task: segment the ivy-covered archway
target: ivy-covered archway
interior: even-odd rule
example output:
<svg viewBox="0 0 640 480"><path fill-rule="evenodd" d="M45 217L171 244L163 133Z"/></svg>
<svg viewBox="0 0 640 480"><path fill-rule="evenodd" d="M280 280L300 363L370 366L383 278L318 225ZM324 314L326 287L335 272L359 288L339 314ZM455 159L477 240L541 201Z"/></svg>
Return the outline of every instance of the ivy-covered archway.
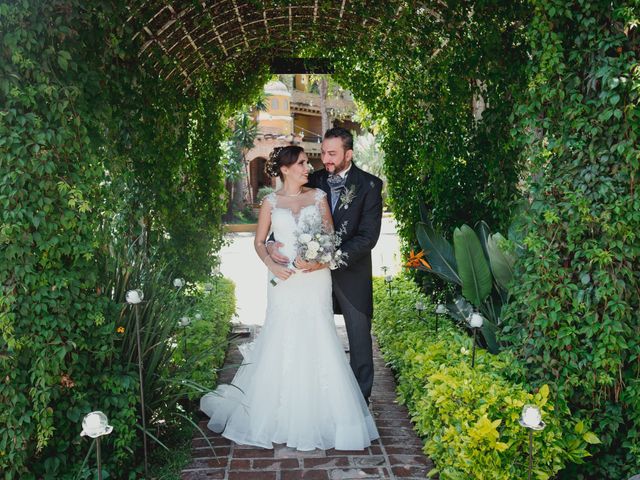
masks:
<svg viewBox="0 0 640 480"><path fill-rule="evenodd" d="M420 200L426 203L436 224L445 229L482 219L505 231L523 191L531 208L523 217L529 230L507 329L514 350L533 366L529 381L554 383L562 400L590 422L603 440L597 474L616 475L638 466L638 332L633 320L638 307L638 198L634 187L638 166L638 6L632 3L614 8L606 2L581 2L578 8L565 1L506 2L303 1L99 2L25 0L1 4L0 153L0 278L3 282L0 309L2 383L0 396L10 408L0 414L0 467L21 477L66 473L82 455L73 441L77 433L69 423L95 399L109 397L115 408L127 412L136 401L117 394L119 374L99 352L113 328L108 291L110 251L135 244L171 265L175 272L195 279L209 274L222 238L221 221L224 205L220 143L228 116L258 93L275 58L300 57L328 59L338 77L382 124L391 202L406 244L412 247ZM60 448L71 452L62 460L29 464ZM78 388L68 388L60 379L71 376ZM131 420L131 412L119 416L122 426ZM101 382L94 382L95 371L102 371ZM583 382L585 369L594 374Z"/></svg>

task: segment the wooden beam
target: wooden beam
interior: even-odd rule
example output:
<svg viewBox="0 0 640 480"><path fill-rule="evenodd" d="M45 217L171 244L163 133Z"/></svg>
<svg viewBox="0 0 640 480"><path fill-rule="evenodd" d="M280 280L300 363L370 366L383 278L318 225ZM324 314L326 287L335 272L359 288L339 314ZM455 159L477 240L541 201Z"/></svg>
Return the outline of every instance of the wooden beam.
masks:
<svg viewBox="0 0 640 480"><path fill-rule="evenodd" d="M332 64L329 60L322 58L293 58L277 57L272 60L270 64L270 69L273 74L294 74L298 73L329 74L334 73L334 68Z"/></svg>

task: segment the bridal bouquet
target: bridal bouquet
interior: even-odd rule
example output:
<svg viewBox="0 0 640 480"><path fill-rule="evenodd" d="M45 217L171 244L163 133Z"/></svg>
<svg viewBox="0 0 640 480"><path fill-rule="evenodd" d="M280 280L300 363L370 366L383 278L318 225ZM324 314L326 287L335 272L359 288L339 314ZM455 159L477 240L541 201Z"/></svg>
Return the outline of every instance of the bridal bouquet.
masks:
<svg viewBox="0 0 640 480"><path fill-rule="evenodd" d="M317 262L329 265L329 269L335 269L345 264L346 255L338 248L341 243L341 238L342 230L339 232L330 232L324 227L319 216L312 216L309 218L301 219L295 234L297 256L308 262ZM275 276L271 281L272 285L277 285L280 280ZM295 268L292 263L289 268Z"/></svg>

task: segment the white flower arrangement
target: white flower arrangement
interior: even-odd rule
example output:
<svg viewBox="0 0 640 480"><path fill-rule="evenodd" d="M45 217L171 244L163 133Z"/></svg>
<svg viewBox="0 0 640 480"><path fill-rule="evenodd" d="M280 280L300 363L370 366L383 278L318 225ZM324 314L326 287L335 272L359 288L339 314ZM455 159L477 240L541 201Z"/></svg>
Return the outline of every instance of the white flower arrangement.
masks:
<svg viewBox="0 0 640 480"><path fill-rule="evenodd" d="M345 259L347 255L338 248L341 243L341 237L345 229L344 223L340 232L332 232L328 231L323 224L320 215L312 215L300 220L295 235L295 240L297 255L302 259L309 262L316 262L327 264L330 269L335 269L345 264ZM277 285L280 281L276 276L270 280L272 285ZM290 268L295 268L293 264L290 264Z"/></svg>
<svg viewBox="0 0 640 480"><path fill-rule="evenodd" d="M299 223L296 235L296 243L298 256L307 261L328 264L331 269L335 269L344 264L344 258L345 256L339 248L341 241L341 232L333 232L327 231L319 215L306 218Z"/></svg>

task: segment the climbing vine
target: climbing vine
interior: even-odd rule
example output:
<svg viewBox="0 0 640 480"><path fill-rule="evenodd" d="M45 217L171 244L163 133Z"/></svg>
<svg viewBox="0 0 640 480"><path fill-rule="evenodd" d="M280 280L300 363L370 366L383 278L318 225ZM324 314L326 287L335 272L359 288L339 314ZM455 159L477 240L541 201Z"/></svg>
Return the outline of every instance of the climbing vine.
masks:
<svg viewBox="0 0 640 480"><path fill-rule="evenodd" d="M425 7L416 9L406 8L385 26L386 35L372 38L355 50L343 49L336 56L338 76L378 117L383 126L386 172L389 182L392 208L399 223L401 236L408 245L415 245L414 223L419 216L418 206L422 200L431 212L435 225L451 230L456 225L484 220L498 229L506 226L518 196L517 183L520 170L518 147L511 143L509 116L519 91L523 88L525 59L522 29L529 13L525 5L519 2L460 2L437 11ZM474 101L484 103L484 111L478 106L474 115Z"/></svg>
<svg viewBox="0 0 640 480"><path fill-rule="evenodd" d="M600 2L587 2L547 1L534 1L535 15L527 33L533 59L528 66L529 85L526 98L518 107L514 134L524 147L531 204L525 241L526 249L514 287L513 301L506 318L513 347L527 364L530 381L535 385L554 384L557 396L578 416L590 420L602 443L594 449L594 457L584 469L566 471L566 478L625 478L640 471L640 353L638 315L640 287L638 273L640 201L637 191L640 125L640 37L638 29L640 11L637 2L613 5Z"/></svg>
<svg viewBox="0 0 640 480"><path fill-rule="evenodd" d="M9 408L0 409L0 469L7 478L58 478L77 473L87 448L77 440L82 416L99 406L108 410L118 433L113 437L113 462L131 472L132 449L136 449L136 385L133 375L109 360L118 352L114 342L117 306L109 304L111 293L98 288L111 280L100 278L101 267L122 246L144 250L155 266L169 265L174 272L194 281L209 274L222 241L221 218L226 201L218 146L227 117L262 86L267 69L255 69L251 78L244 78L235 66L209 82L202 78L198 90L188 93L139 66L124 2L85 3L73 0L25 1L0 4L0 217L0 402Z"/></svg>
<svg viewBox="0 0 640 480"><path fill-rule="evenodd" d="M105 382L83 391L74 387L83 384L105 364L98 347L104 342L103 315L104 301L95 294L96 271L94 262L99 243L96 239L100 218L96 206L102 167L96 147L95 126L107 113L101 92L100 77L94 70L88 47L90 42L77 32L90 19L84 9L66 2L30 2L0 3L1 56L0 67L0 265L0 372L0 403L0 468L7 478L33 478L37 475L53 475L65 466L66 458L39 457L50 443L65 449L77 434L76 425L82 409L98 399L116 378L116 372L106 371ZM105 35L104 25L95 22L96 36ZM114 61L112 49L99 60ZM108 15L109 7L94 10L96 15ZM29 459L41 459L37 465L29 465ZM89 91L95 92L90 103L86 96Z"/></svg>

